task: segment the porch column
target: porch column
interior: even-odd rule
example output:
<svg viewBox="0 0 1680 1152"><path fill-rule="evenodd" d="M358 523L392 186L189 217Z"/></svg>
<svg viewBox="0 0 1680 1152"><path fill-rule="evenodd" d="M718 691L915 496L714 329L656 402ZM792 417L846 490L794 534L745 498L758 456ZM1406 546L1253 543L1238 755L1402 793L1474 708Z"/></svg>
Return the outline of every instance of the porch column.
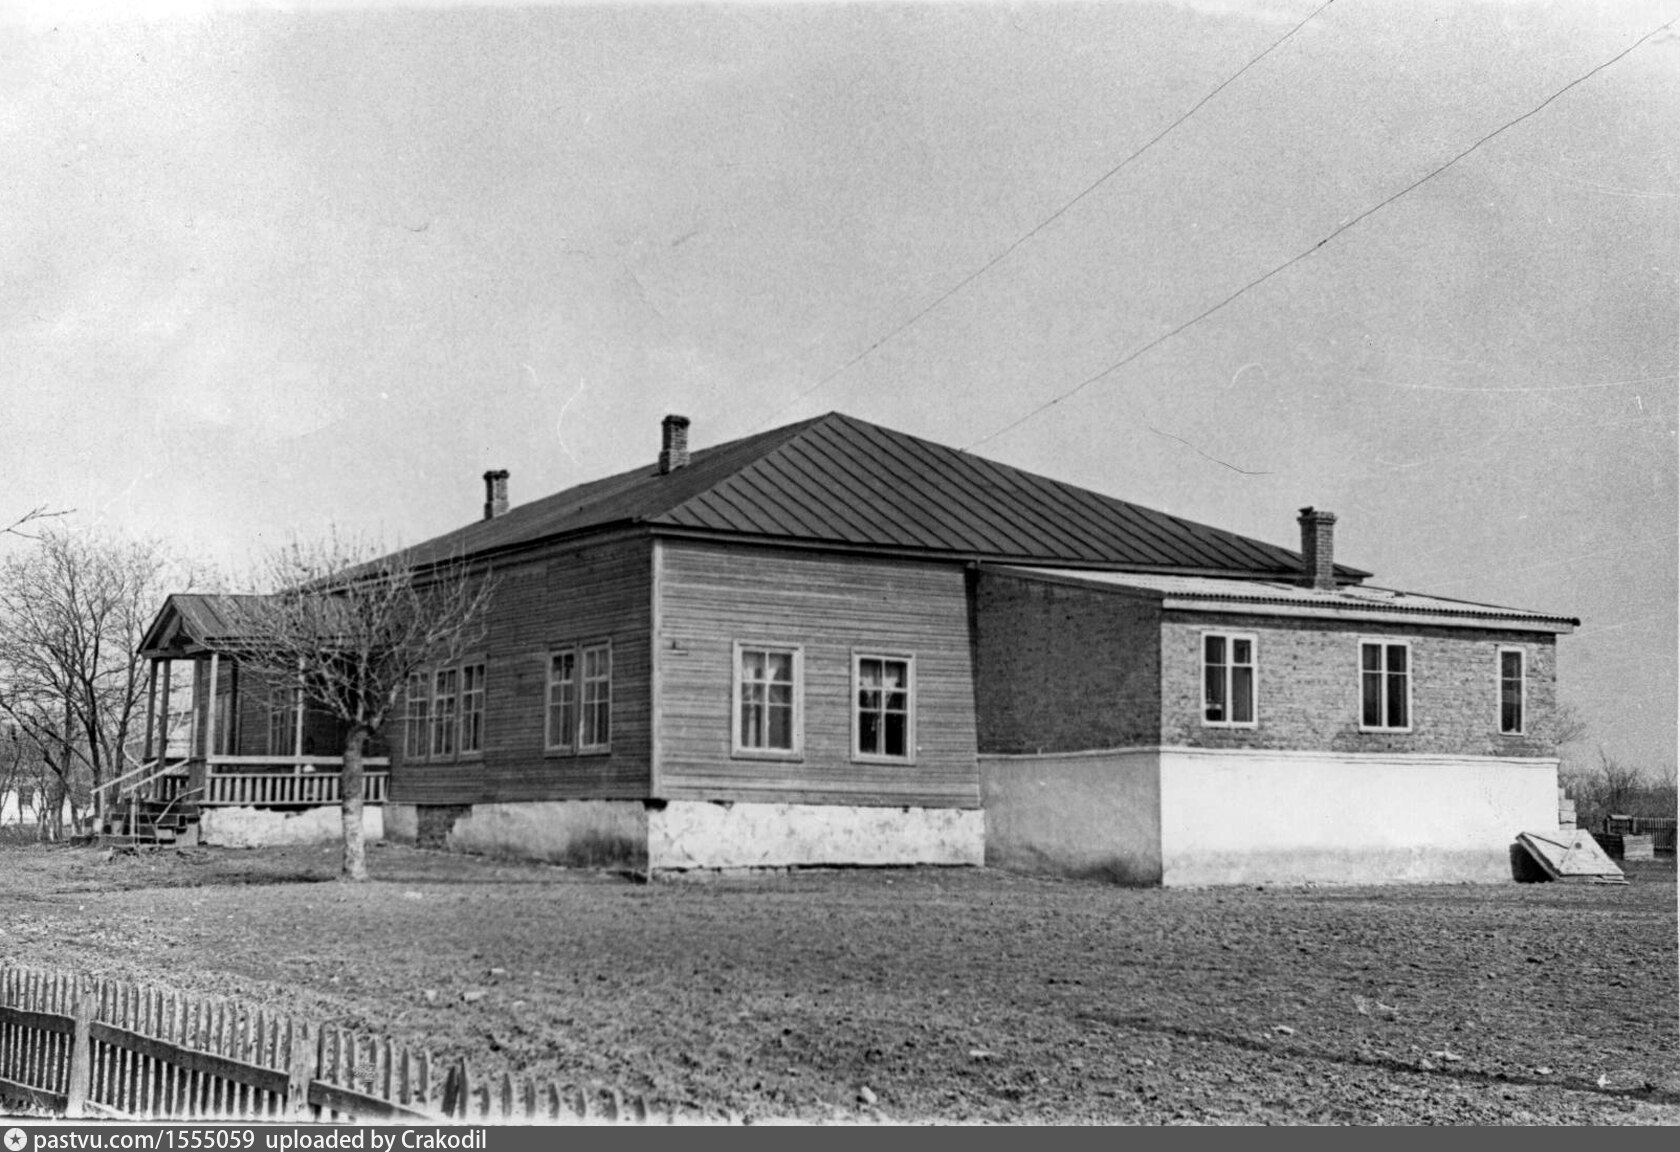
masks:
<svg viewBox="0 0 1680 1152"><path fill-rule="evenodd" d="M208 681L206 694L205 735L205 760L216 754L215 725L217 706L217 693L219 669L219 653L213 651L210 655Z"/></svg>
<svg viewBox="0 0 1680 1152"><path fill-rule="evenodd" d="M161 731L158 749L158 760L163 761L167 760L168 754L172 691L171 680L173 659L166 657L162 661L162 716Z"/></svg>
<svg viewBox="0 0 1680 1152"><path fill-rule="evenodd" d="M145 735L141 760L143 764L153 751L158 679L157 659L153 658L148 663L148 679Z"/></svg>
<svg viewBox="0 0 1680 1152"><path fill-rule="evenodd" d="M298 759L302 756L304 725L304 700L302 686L303 665L300 658L298 670L299 681L293 688L293 698L295 712L293 757L294 761L294 775L299 769Z"/></svg>

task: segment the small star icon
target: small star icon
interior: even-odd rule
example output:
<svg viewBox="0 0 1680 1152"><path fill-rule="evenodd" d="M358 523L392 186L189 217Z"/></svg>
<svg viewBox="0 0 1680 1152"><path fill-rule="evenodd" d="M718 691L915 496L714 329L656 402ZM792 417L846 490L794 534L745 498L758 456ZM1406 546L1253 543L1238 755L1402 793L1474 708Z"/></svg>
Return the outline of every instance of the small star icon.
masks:
<svg viewBox="0 0 1680 1152"><path fill-rule="evenodd" d="M4 1144L8 1152L21 1152L28 1145L28 1136L25 1131L16 1127L8 1129L4 1137Z"/></svg>

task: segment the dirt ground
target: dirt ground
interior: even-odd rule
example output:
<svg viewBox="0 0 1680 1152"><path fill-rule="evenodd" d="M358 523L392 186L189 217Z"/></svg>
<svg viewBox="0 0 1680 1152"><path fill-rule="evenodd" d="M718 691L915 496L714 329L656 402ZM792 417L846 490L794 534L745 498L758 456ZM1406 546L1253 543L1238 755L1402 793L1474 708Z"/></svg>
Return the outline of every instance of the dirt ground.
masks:
<svg viewBox="0 0 1680 1152"><path fill-rule="evenodd" d="M289 1007L295 1014L430 1046L436 1053L579 1085L606 1084L667 1104L732 1110L755 1122L1256 1123L1680 1123L1675 863L1631 864L1628 887L1557 885L1137 890L968 869L813 871L642 884L609 875L380 846L369 854L375 881L357 887L335 883L336 849L212 850L108 858L90 848L0 848L0 964L58 966Z"/></svg>

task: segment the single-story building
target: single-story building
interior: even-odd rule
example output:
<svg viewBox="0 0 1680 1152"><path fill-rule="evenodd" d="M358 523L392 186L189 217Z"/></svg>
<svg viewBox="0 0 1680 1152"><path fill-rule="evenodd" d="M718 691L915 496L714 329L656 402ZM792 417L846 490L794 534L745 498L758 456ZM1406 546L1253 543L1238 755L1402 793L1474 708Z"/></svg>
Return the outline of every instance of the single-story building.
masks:
<svg viewBox="0 0 1680 1152"><path fill-rule="evenodd" d="M1555 643L1579 622L1556 615L1389 590L1367 584L1370 573L1334 562L1333 514L1301 509L1298 552L1169 515L835 413L693 452L684 417L665 417L656 461L522 505L509 505L506 472L487 473L484 518L403 553L418 568L464 557L496 574L497 590L480 650L415 678L371 774L385 836L464 850L665 870L801 865L986 864L1153 884L1311 881L1508 879L1515 834L1556 826ZM287 792L327 803L336 745L286 693L262 685L241 695L211 598L171 597L146 643L153 659L197 661L195 752L210 797L248 796L255 811Z"/></svg>

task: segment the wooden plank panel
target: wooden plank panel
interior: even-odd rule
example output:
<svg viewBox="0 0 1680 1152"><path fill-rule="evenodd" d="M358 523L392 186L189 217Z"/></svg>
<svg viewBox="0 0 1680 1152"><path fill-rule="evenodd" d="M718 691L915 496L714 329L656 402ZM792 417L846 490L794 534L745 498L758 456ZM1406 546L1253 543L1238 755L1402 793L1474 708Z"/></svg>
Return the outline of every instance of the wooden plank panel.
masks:
<svg viewBox="0 0 1680 1152"><path fill-rule="evenodd" d="M380 1118L397 1118L427 1120L437 1120L436 1114L403 1107L394 1102L337 1085L317 1080L309 1085L308 1100L311 1105L342 1114L354 1115L359 1122Z"/></svg>
<svg viewBox="0 0 1680 1152"><path fill-rule="evenodd" d="M640 798L648 795L651 738L650 695L651 541L644 538L585 548L556 549L501 571L482 650L486 657L485 751L483 755L439 763L406 758L399 728L392 731L391 799L398 803L451 804L578 798ZM554 756L543 753L546 704L547 654L551 646L610 638L613 645L611 752L603 755Z"/></svg>
<svg viewBox="0 0 1680 1152"><path fill-rule="evenodd" d="M227 1056L199 1050L102 1023L97 1022L89 1026L94 1039L148 1059L162 1060L183 1069L224 1080L251 1085L265 1091L285 1091L287 1074Z"/></svg>
<svg viewBox="0 0 1680 1152"><path fill-rule="evenodd" d="M46 1012L40 1012L22 1008L0 1007L0 1023L8 1023L37 1032L46 1033L69 1033L72 1029L73 1023L70 1017Z"/></svg>
<svg viewBox="0 0 1680 1152"><path fill-rule="evenodd" d="M966 577L962 565L863 558L671 540L663 543L659 648L661 798L890 805L979 806ZM804 654L804 756L798 761L734 758L730 751L733 644L737 639L800 644ZM852 657L854 650L914 655L916 685L915 762L908 765L852 761Z"/></svg>

